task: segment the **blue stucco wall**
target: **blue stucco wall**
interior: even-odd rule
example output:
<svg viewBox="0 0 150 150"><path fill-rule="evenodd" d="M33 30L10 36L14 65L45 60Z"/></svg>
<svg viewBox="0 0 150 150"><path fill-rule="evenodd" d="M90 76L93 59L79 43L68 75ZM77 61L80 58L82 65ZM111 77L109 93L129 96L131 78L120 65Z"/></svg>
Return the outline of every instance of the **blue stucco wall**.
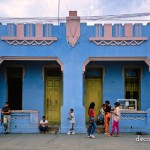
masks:
<svg viewBox="0 0 150 150"><path fill-rule="evenodd" d="M149 81L150 77L150 73L148 73L148 69L146 65L144 65L143 68L143 72L141 80L141 109L144 110L148 110L150 107L150 97L149 93L150 85L150 79Z"/></svg>
<svg viewBox="0 0 150 150"><path fill-rule="evenodd" d="M26 65L25 70L25 77L23 83L23 109L28 110L38 110L40 113L40 117L42 117L44 113L43 108L44 110L44 82L42 76L42 64L41 64L37 62L29 62L24 65Z"/></svg>
<svg viewBox="0 0 150 150"><path fill-rule="evenodd" d="M61 114L61 132L64 133L68 131L69 127L69 123L66 116L70 108L74 108L76 117L76 132L86 132L85 123L85 110L83 105L84 101L84 87L82 67L84 62L90 57L135 57L140 56L146 57L150 59L150 40L149 42L150 35L150 24L143 26L142 24L142 36L148 37L148 41L145 42L138 46L99 46L89 41L89 37L95 37L95 26L87 26L87 24L83 23L80 26L80 37L74 48L69 44L66 39L66 24L61 22L60 26L56 26L52 25L52 36L56 37L59 39L51 45L41 46L42 45L34 46L26 46L20 45L16 46L10 45L4 41L0 40L0 56L43 56L58 57L62 62L64 66L63 79L63 104ZM42 78L42 66L44 63L39 61L33 62L26 62L21 62L21 64L25 66L25 76L23 82L23 109L39 110L40 114L40 118L44 113L44 82ZM124 94L124 86L122 72L122 67L131 64L131 62L117 62L98 62L105 67L105 76L103 82L103 101L109 99L113 105L117 98L123 98ZM143 62L132 62L132 64L142 67L141 88L141 110L147 110L150 106L150 95L149 91L150 87L150 74L147 65ZM7 99L6 95L6 81L4 77L4 68L3 66L4 62L0 67L0 108L3 104L6 99ZM7 25L0 25L0 36L7 36ZM113 36L115 36L115 24L113 27ZM122 30L121 34L124 35L124 30L122 26Z"/></svg>

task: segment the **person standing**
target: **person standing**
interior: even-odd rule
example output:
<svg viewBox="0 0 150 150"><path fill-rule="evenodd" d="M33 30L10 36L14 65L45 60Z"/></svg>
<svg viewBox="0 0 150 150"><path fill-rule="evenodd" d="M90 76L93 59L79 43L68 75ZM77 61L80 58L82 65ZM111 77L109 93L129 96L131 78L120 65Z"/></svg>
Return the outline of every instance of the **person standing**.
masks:
<svg viewBox="0 0 150 150"><path fill-rule="evenodd" d="M94 118L94 111L95 103L93 102L91 102L88 110L89 120L89 126L87 131L88 133L88 137L91 138L95 139L94 133L96 129L97 126Z"/></svg>
<svg viewBox="0 0 150 150"><path fill-rule="evenodd" d="M117 136L118 138L120 130L119 125L120 113L120 109L119 108L120 104L121 103L117 102L113 104L115 105L115 107L113 113L113 120L112 131L110 135L112 136L114 134L115 128L116 126L117 132L116 136Z"/></svg>
<svg viewBox="0 0 150 150"><path fill-rule="evenodd" d="M5 102L5 106L2 108L3 120L5 130L5 134L9 134L10 132L10 110L9 103L7 102Z"/></svg>
<svg viewBox="0 0 150 150"><path fill-rule="evenodd" d="M70 109L70 112L68 113L69 115L68 119L70 120L70 127L71 125L70 129L67 134L70 135L71 134L75 134L74 129L75 120L74 109Z"/></svg>
<svg viewBox="0 0 150 150"><path fill-rule="evenodd" d="M106 135L110 136L109 127L110 122L111 114L110 115L111 109L110 103L107 99L105 102L105 106L104 110L105 112L104 119L104 123L105 133Z"/></svg>
<svg viewBox="0 0 150 150"><path fill-rule="evenodd" d="M103 104L101 110L100 108L100 113L98 117L98 119L100 123L100 124L104 124L104 117L105 113L104 108L105 108L105 104Z"/></svg>

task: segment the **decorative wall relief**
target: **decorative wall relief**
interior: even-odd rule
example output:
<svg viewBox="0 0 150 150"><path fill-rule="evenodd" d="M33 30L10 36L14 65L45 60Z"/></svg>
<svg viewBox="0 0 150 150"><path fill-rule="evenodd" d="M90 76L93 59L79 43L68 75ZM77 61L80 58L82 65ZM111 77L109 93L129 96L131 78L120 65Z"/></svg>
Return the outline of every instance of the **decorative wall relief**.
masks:
<svg viewBox="0 0 150 150"><path fill-rule="evenodd" d="M38 23L34 25L35 24L26 24L20 23L16 25L16 29L12 23L11 27L9 24L8 27L8 36L4 37L1 37L1 40L6 41L8 44L13 45L49 45L53 43L55 41L57 41L57 37L55 37L49 36L49 29L51 32L51 26L46 26L47 31L46 32L45 37L43 34L43 24L40 24ZM16 32L16 35L13 33Z"/></svg>
<svg viewBox="0 0 150 150"><path fill-rule="evenodd" d="M73 47L74 47L78 40L80 36L80 17L77 17L77 12L75 11L70 11L69 13L69 17L66 18L66 37L69 44Z"/></svg>
<svg viewBox="0 0 150 150"><path fill-rule="evenodd" d="M93 42L97 45L123 45L121 46L128 45L132 45L132 46L136 45L140 45L149 38L145 37L142 37L142 25L140 24L135 24L133 29L133 25L130 23L128 23L123 26L120 24L116 24L112 29L112 24L104 24L104 26L103 28L101 24L96 24L96 37L91 37L90 36L89 41ZM113 28L115 28L114 36L113 34L112 36L113 30L112 32ZM134 36L133 34L134 32Z"/></svg>
<svg viewBox="0 0 150 150"><path fill-rule="evenodd" d="M121 114L121 115L120 119L123 120L146 120L147 118L147 114L146 113L144 114Z"/></svg>
<svg viewBox="0 0 150 150"><path fill-rule="evenodd" d="M30 118L30 113L25 113L23 114L12 114L11 116L11 120L29 120Z"/></svg>

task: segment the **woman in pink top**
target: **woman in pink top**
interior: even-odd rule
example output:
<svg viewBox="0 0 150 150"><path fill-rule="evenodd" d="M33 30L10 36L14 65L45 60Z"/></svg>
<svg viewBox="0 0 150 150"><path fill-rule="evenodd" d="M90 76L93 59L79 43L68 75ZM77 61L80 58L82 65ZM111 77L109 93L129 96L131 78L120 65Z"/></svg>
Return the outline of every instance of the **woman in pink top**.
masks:
<svg viewBox="0 0 150 150"><path fill-rule="evenodd" d="M91 103L88 110L89 120L89 126L87 131L88 133L88 137L91 138L95 138L94 133L96 129L97 126L94 118L94 110L95 104L96 103L92 102Z"/></svg>

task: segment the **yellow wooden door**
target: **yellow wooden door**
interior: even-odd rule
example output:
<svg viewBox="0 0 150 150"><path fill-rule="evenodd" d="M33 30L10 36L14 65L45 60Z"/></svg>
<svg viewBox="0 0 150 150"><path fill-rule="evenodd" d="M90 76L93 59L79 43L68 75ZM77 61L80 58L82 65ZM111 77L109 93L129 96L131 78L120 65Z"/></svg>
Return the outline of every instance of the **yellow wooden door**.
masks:
<svg viewBox="0 0 150 150"><path fill-rule="evenodd" d="M93 79L89 78L91 79L85 79L85 106L86 118L86 122L88 122L88 109L91 102L94 102L95 104L95 116L96 120L100 111L100 109L102 105L102 79L98 78L100 79Z"/></svg>
<svg viewBox="0 0 150 150"><path fill-rule="evenodd" d="M47 77L45 81L45 113L46 117L48 120L50 125L56 125L60 124L61 109L62 103L62 78L58 77Z"/></svg>

